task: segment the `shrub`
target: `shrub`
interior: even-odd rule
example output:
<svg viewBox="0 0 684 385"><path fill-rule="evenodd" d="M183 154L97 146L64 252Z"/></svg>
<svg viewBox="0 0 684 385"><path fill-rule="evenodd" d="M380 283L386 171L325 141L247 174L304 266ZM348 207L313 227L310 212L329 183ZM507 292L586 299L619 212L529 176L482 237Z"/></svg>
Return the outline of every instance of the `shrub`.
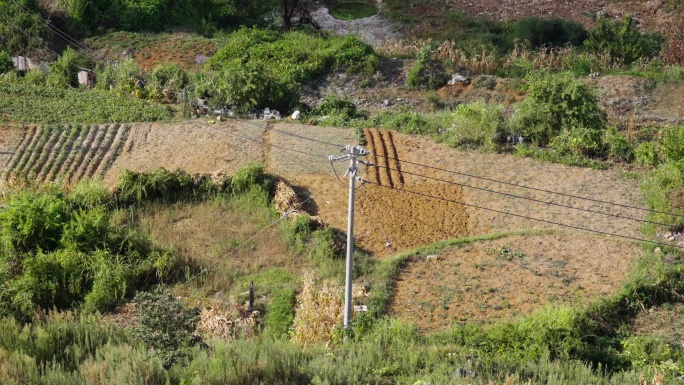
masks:
<svg viewBox="0 0 684 385"><path fill-rule="evenodd" d="M615 21L610 21L604 18L600 20L598 26L591 30L585 43L587 48L597 53L602 53L606 52L610 54L612 61L624 64L630 64L642 58L653 58L659 54L663 41L661 34L652 34L640 32L633 18L627 15L621 22Z"/></svg>
<svg viewBox="0 0 684 385"><path fill-rule="evenodd" d="M512 26L514 39L525 42L534 48L539 48L545 46L552 46L559 47L567 44L576 45L581 45L587 37L587 32L582 24L560 18L541 19L535 17L531 17L514 22Z"/></svg>
<svg viewBox="0 0 684 385"><path fill-rule="evenodd" d="M238 171L231 180L231 186L232 190L239 193L248 191L253 187L262 186L264 182L265 178L262 165L256 163L250 162L243 168Z"/></svg>
<svg viewBox="0 0 684 385"><path fill-rule="evenodd" d="M527 99L518 105L512 123L514 129L525 137L541 146L551 145L563 153L591 155L597 155L602 148L602 134L606 127L607 118L605 113L601 110L596 96L585 83L578 80L570 73L550 74L542 72L530 73Z"/></svg>
<svg viewBox="0 0 684 385"><path fill-rule="evenodd" d="M119 94L130 95L135 93L139 79L142 78L141 71L137 64L130 58L121 61L112 63L104 66L96 68L95 72L97 79L96 88L101 90L114 91Z"/></svg>
<svg viewBox="0 0 684 385"><path fill-rule="evenodd" d="M411 69L407 77L407 85L410 89L417 90L435 90L447 84L449 78L441 62L435 60L431 60L426 62L419 60Z"/></svg>
<svg viewBox="0 0 684 385"><path fill-rule="evenodd" d="M258 107L268 107L286 111L299 101L300 85L330 70L345 70L363 74L373 74L379 66L379 61L372 48L355 37L324 37L309 35L302 32L278 33L280 32L244 28L232 34L224 47L208 60L203 71L197 75L197 87L193 93L197 96L207 96L213 99L217 105L235 106L239 110L244 111Z"/></svg>
<svg viewBox="0 0 684 385"><path fill-rule="evenodd" d="M67 48L59 57L56 61L51 63L48 68L48 73L46 81L48 86L60 88L77 87L79 86L77 73L83 68L94 68L94 62L86 56L82 55L70 48Z"/></svg>
<svg viewBox="0 0 684 385"><path fill-rule="evenodd" d="M635 157L635 151L634 147L623 135L619 134L614 127L606 131L604 141L608 149L608 154L612 159L624 162L631 163Z"/></svg>
<svg viewBox="0 0 684 385"><path fill-rule="evenodd" d="M651 172L642 186L645 201L651 210L663 212L670 212L681 215L684 214L684 164L681 162L668 162L660 164L655 170ZM669 224L677 228L684 226L684 218L680 216L673 216L665 214L652 213L653 220L660 222Z"/></svg>
<svg viewBox="0 0 684 385"><path fill-rule="evenodd" d="M192 176L186 172L179 169L172 171L168 171L162 167L154 171L138 173L126 170L120 176L115 189L115 194L119 202L126 205L139 205L153 201L172 201L182 196L194 193L197 186L194 184Z"/></svg>
<svg viewBox="0 0 684 385"><path fill-rule="evenodd" d="M285 289L277 292L277 293L273 298L271 304L268 309L264 320L265 332L272 337L277 338L287 337L289 331L295 316L294 310L296 302L295 292L291 289Z"/></svg>
<svg viewBox="0 0 684 385"><path fill-rule="evenodd" d="M664 132L661 146L661 150L665 160L672 162L678 162L684 159L684 126L677 127L668 127Z"/></svg>
<svg viewBox="0 0 684 385"><path fill-rule="evenodd" d="M639 145L636 150L635 153L636 162L645 165L657 166L660 162L659 156L658 145L653 142L644 142Z"/></svg>
<svg viewBox="0 0 684 385"><path fill-rule="evenodd" d="M174 63L164 63L156 67L148 78L148 83L146 87L148 89L150 98L161 101L166 100L170 102L174 102L178 99L176 94L181 92L189 84L189 78L187 73L178 65Z"/></svg>
<svg viewBox="0 0 684 385"><path fill-rule="evenodd" d="M134 328L134 335L155 351L155 355L159 357L167 368L174 364L184 362L187 356L187 349L199 342L198 338L192 334L195 330L199 319L199 309L186 309L181 302L175 299L170 291L161 288L151 292L141 292L137 294L134 301L140 312L139 324Z"/></svg>
<svg viewBox="0 0 684 385"><path fill-rule="evenodd" d="M12 63L11 56L5 51L1 51L0 49L0 75L13 70L14 68L13 61Z"/></svg>
<svg viewBox="0 0 684 385"><path fill-rule="evenodd" d="M5 249L5 255L26 253L37 250L50 251L57 247L62 236L63 226L69 219L69 213L67 207L59 194L53 193L39 194L31 192L19 192L11 195L6 209L0 211L0 216L2 243Z"/></svg>
<svg viewBox="0 0 684 385"><path fill-rule="evenodd" d="M502 142L508 132L507 126L507 122L502 112L502 106L491 106L483 102L459 105L455 110L453 114L453 126L447 129L443 140L450 145L456 147L476 148L481 147L488 150L495 150L498 145Z"/></svg>
<svg viewBox="0 0 684 385"><path fill-rule="evenodd" d="M383 111L370 119L367 125L393 129L397 131L412 134L432 134L437 133L440 127L438 123L429 119L424 115L419 113L409 106L402 106L398 111Z"/></svg>

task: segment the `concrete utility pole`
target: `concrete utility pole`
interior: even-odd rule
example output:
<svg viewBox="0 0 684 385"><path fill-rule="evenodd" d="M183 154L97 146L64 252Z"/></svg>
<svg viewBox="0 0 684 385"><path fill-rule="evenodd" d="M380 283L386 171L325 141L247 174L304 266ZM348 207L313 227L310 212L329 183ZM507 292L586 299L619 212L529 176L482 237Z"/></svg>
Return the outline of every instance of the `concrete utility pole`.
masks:
<svg viewBox="0 0 684 385"><path fill-rule="evenodd" d="M348 329L351 325L352 315L352 280L354 244L353 236L354 220L354 202L356 181L363 181L358 175L358 157L367 155L371 153L361 146L347 145L343 151L348 151L346 155L339 157L332 155L329 158L330 162L350 160L349 168L345 171L344 176L349 178L349 196L347 246L346 265L345 294L344 321L344 327Z"/></svg>

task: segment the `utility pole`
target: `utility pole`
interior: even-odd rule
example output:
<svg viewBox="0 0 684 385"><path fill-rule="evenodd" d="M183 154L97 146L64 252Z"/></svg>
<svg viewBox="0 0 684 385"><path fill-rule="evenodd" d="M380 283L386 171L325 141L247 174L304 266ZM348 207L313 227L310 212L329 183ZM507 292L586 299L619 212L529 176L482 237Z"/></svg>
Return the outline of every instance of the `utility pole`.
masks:
<svg viewBox="0 0 684 385"><path fill-rule="evenodd" d="M353 266L354 244L353 232L354 224L354 203L356 183L358 181L362 182L362 180L358 175L358 166L359 162L358 157L370 154L364 147L360 146L347 145L343 150L349 153L341 157L332 155L328 158L331 162L350 160L349 168L345 171L344 176L349 178L349 196L348 219L346 266L345 291L344 324L345 329L351 327L352 313L352 290Z"/></svg>

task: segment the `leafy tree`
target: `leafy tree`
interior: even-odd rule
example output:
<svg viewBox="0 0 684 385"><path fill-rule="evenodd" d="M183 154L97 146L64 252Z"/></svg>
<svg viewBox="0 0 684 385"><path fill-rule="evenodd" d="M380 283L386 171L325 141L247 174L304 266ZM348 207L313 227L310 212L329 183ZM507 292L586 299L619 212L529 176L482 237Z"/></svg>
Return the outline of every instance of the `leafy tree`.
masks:
<svg viewBox="0 0 684 385"><path fill-rule="evenodd" d="M610 21L604 18L600 20L598 26L589 32L589 36L585 43L588 49L602 53L606 51L614 62L620 62L626 64L630 64L642 58L652 58L659 54L663 41L663 37L659 34L644 33L640 32L634 20L631 16L627 16L621 22L615 21Z"/></svg>
<svg viewBox="0 0 684 385"><path fill-rule="evenodd" d="M45 46L45 39L51 35L50 31L42 22L41 17L38 13L38 0L0 0L0 51L6 51L11 54L26 54L34 50L44 48Z"/></svg>
<svg viewBox="0 0 684 385"><path fill-rule="evenodd" d="M581 45L587 37L587 32L583 26L579 23L558 18L544 19L532 17L523 19L518 21L513 24L513 38L529 43L532 47L537 48L544 46L562 46L566 44Z"/></svg>

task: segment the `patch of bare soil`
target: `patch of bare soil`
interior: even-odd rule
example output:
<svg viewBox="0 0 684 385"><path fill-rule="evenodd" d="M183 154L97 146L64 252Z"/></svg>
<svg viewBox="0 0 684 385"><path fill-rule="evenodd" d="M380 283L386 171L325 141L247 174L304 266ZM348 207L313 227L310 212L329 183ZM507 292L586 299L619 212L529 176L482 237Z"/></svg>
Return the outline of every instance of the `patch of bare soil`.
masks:
<svg viewBox="0 0 684 385"><path fill-rule="evenodd" d="M549 235L513 236L491 241L484 241L466 245L411 263L400 275L397 281L394 301L390 308L390 313L400 318L412 321L424 331L444 330L453 324L469 322L485 323L525 316L549 304L579 304L616 293L640 254L639 246L613 239L562 232Z"/></svg>
<svg viewBox="0 0 684 385"><path fill-rule="evenodd" d="M684 304L675 304L673 305L667 305L663 307L649 309L639 313L634 322L632 328L632 332L637 335L660 335L667 338L684 343Z"/></svg>
<svg viewBox="0 0 684 385"><path fill-rule="evenodd" d="M259 143L227 134L214 128L261 140L263 133L263 129L252 125L239 123L217 123L209 126L206 122L189 122L166 124L137 124L132 127L122 151L105 176L105 182L113 185L123 170L144 171L164 167L170 170L181 168L190 173L205 173L220 170L230 175L251 161L260 162L262 158L262 149Z"/></svg>
<svg viewBox="0 0 684 385"><path fill-rule="evenodd" d="M470 235L526 229L563 229L563 227L505 214L504 212L575 226L624 235L639 236L637 229L641 223L604 214L610 214L639 219L643 219L645 213L637 209L627 209L608 204L551 194L517 187L521 185L604 201L644 208L639 190L638 181L621 178L621 170L600 171L543 162L532 159L503 154L486 154L473 151L457 151L443 144L436 143L430 138L394 133L394 141L404 174L415 173L470 186L462 189L469 216L468 230ZM461 175L406 163L406 161L425 164L445 170L454 170ZM487 190L492 190L525 198L538 200L544 203L497 194ZM430 179L416 176L417 182L435 182ZM557 205L573 206L587 211L571 209ZM500 184L495 181L505 182L513 185ZM477 179L477 175L490 180ZM411 194L406 194L406 199L412 198ZM460 186L446 185L456 189Z"/></svg>
<svg viewBox="0 0 684 385"><path fill-rule="evenodd" d="M645 29L667 32L672 24L676 14L667 2L662 0L643 1L639 0L621 1L587 0L564 1L536 0L521 1L517 0L486 0L482 1L460 0L452 0L441 3L437 9L432 8L424 10L416 6L411 12L417 15L432 14L454 8L473 16L487 16L500 21L516 20L527 17L560 17L580 22L587 26L594 25L597 15L606 15L610 17L619 19L627 15L632 15Z"/></svg>

